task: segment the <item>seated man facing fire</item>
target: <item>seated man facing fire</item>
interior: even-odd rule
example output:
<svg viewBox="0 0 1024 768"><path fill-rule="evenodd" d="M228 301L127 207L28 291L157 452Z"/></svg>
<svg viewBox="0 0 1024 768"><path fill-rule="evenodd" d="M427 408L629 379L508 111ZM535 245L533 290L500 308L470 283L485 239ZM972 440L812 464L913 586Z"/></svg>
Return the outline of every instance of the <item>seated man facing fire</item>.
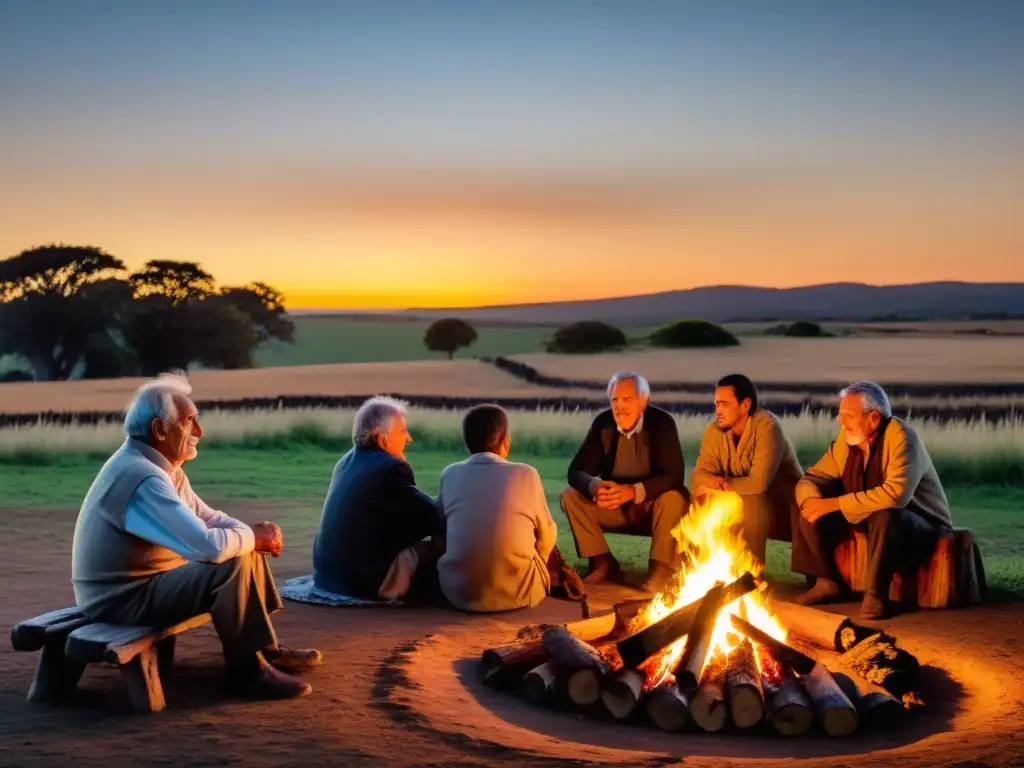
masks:
<svg viewBox="0 0 1024 768"><path fill-rule="evenodd" d="M430 592L436 577L437 548L428 538L443 532L439 508L433 498L417 488L412 468L406 459L405 451L412 438L409 433L404 404L389 397L374 397L366 401L355 413L352 431L353 448L336 463L325 500L313 548L313 582L317 589L367 600L390 600L405 597L415 585L417 592Z"/></svg>
<svg viewBox="0 0 1024 768"><path fill-rule="evenodd" d="M931 556L939 535L953 527L946 495L924 443L908 423L892 415L890 402L882 386L862 380L842 390L838 421L841 426L838 436L821 459L808 470L795 489L800 514L793 528L792 570L817 578L813 588L794 599L799 604L812 604L834 599L846 592L833 555L837 546L854 525L866 531L868 546L866 584L860 615L866 619L884 618L893 611L888 599L890 581L894 573L911 574Z"/></svg>
<svg viewBox="0 0 1024 768"><path fill-rule="evenodd" d="M438 563L440 589L449 602L457 608L470 611L502 611L535 606L547 596L551 587L547 563L556 542L557 528L549 510L540 476L534 466L508 461L511 442L507 412L495 405L479 405L469 410L462 421L463 436L470 458L445 468L440 478L438 496L445 522L444 552Z"/></svg>
<svg viewBox="0 0 1024 768"><path fill-rule="evenodd" d="M262 698L285 698L306 695L312 691L310 684L288 673L308 669L323 662L318 650L291 650L279 644L269 616L283 608L266 556L282 551L281 528L267 521L250 526L212 508L195 494L181 465L197 456L197 446L203 434L189 384L183 373L168 373L140 387L127 410L124 425L126 440L103 465L85 497L75 527L72 558L72 578L77 606L93 621L117 624L167 627L208 611L222 644L226 664L228 689L232 694Z"/></svg>
<svg viewBox="0 0 1024 768"><path fill-rule="evenodd" d="M764 564L767 538L790 540L791 515L795 510L794 492L803 472L792 443L785 437L778 419L771 413L758 406L758 396L751 379L741 374L731 374L718 381L715 393L716 420L706 428L690 483L691 495L696 498L713 490L732 491L740 495L743 501L744 538L750 551Z"/></svg>
<svg viewBox="0 0 1024 768"><path fill-rule="evenodd" d="M617 373L610 379L607 390L611 408L597 415L568 469L568 485L561 493L561 506L569 520L579 557L589 557L589 571L583 581L590 584L620 577L619 563L610 551L604 532L609 531L652 536L649 563L643 589L656 592L666 585L677 569L679 560L678 545L671 532L686 512L688 504L684 460L674 419L669 413L649 404L650 390L648 382L637 373Z"/></svg>

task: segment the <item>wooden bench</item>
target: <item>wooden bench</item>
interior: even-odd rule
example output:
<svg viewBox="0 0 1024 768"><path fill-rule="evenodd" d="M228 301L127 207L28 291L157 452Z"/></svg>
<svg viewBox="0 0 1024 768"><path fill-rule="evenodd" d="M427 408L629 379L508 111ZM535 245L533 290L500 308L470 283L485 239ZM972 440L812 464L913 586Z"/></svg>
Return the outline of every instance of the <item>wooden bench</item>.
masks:
<svg viewBox="0 0 1024 768"><path fill-rule="evenodd" d="M176 636L182 632L205 624L211 620L210 614L201 614L168 628L117 625L92 622L76 608L66 608L43 614L15 625L11 634L12 647L18 651L40 651L35 675L26 700L35 703L58 703L71 697L87 663L106 663L117 665L126 684L133 707L140 712L160 712L166 707L161 681L161 673L166 674L173 665Z"/></svg>
<svg viewBox="0 0 1024 768"><path fill-rule="evenodd" d="M898 573L894 576L890 585L889 599L904 604L915 604L920 608L955 608L978 604L987 597L987 586L980 552L970 529L954 528L951 533L940 537L930 560L917 571L914 585L907 585ZM867 554L867 537L864 531L854 527L851 535L840 544L836 551L836 563L841 574L853 592L864 591Z"/></svg>

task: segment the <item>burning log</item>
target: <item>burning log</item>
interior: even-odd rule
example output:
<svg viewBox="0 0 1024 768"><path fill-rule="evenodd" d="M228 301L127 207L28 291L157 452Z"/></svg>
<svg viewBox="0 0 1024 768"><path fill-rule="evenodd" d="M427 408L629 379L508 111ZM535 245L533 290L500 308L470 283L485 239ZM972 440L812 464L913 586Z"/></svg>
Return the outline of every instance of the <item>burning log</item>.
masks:
<svg viewBox="0 0 1024 768"><path fill-rule="evenodd" d="M690 720L690 697L682 691L674 681L668 681L660 684L649 692L646 699L646 710L648 715L657 727L665 731L678 731L683 729Z"/></svg>
<svg viewBox="0 0 1024 768"><path fill-rule="evenodd" d="M484 670L483 682L497 687L513 685L519 683L526 673L550 659L550 655L541 642L518 643L484 650L481 659Z"/></svg>
<svg viewBox="0 0 1024 768"><path fill-rule="evenodd" d="M726 664L724 659L718 657L713 659L705 670L699 686L691 701L690 714L694 722L705 732L717 732L724 727L727 717L727 708L724 691L725 687Z"/></svg>
<svg viewBox="0 0 1024 768"><path fill-rule="evenodd" d="M745 639L734 650L729 656L726 674L726 687L730 712L735 725L740 728L748 728L760 722L765 714L765 707L761 676L755 659L753 646L750 641Z"/></svg>
<svg viewBox="0 0 1024 768"><path fill-rule="evenodd" d="M605 706L615 719L622 720L630 716L643 696L643 684L646 676L637 670L623 668L610 677L600 692L600 697Z"/></svg>
<svg viewBox="0 0 1024 768"><path fill-rule="evenodd" d="M865 686L844 673L837 672L832 674L837 683L851 701L856 706L861 722L874 729L886 729L902 723L906 717L907 711L902 702L885 692L866 690Z"/></svg>
<svg viewBox="0 0 1024 768"><path fill-rule="evenodd" d="M639 666L647 659L675 642L689 633L696 619L697 613L703 602L703 598L678 609L669 615L618 643L618 650L626 667L635 668ZM757 586L751 573L747 572L737 580L723 589L721 605L725 606L753 590Z"/></svg>
<svg viewBox="0 0 1024 768"><path fill-rule="evenodd" d="M814 717L811 704L802 686L790 670L784 670L781 681L768 697L768 717L776 731L784 736L798 736L807 732L813 724Z"/></svg>
<svg viewBox="0 0 1024 768"><path fill-rule="evenodd" d="M857 709L840 687L829 671L819 662L810 673L800 678L806 692L820 715L824 730L831 736L845 736L856 730L859 721Z"/></svg>
<svg viewBox="0 0 1024 768"><path fill-rule="evenodd" d="M687 642L682 656L674 672L679 685L684 688L696 687L706 660L719 611L723 604L725 590L721 584L716 584L702 598L688 634Z"/></svg>
<svg viewBox="0 0 1024 768"><path fill-rule="evenodd" d="M847 617L813 608L778 601L772 606L776 614L792 634L816 645L843 653L843 662L860 675L899 698L915 689L920 662L913 655L897 646L895 638L874 628L857 625Z"/></svg>
<svg viewBox="0 0 1024 768"><path fill-rule="evenodd" d="M814 659L778 640L736 615L732 615L730 619L735 629L751 640L763 646L783 665L791 668L800 674L808 674L813 668L816 662Z"/></svg>
<svg viewBox="0 0 1024 768"><path fill-rule="evenodd" d="M602 679L610 674L611 666L600 652L574 635L565 626L554 626L544 630L542 644L550 656L554 668L567 677L567 693L570 700L579 705L586 706L596 703L600 696Z"/></svg>
<svg viewBox="0 0 1024 768"><path fill-rule="evenodd" d="M548 661L535 667L523 677L521 685L522 693L527 700L536 705L546 705L556 700L558 688L558 680L556 668L552 662Z"/></svg>

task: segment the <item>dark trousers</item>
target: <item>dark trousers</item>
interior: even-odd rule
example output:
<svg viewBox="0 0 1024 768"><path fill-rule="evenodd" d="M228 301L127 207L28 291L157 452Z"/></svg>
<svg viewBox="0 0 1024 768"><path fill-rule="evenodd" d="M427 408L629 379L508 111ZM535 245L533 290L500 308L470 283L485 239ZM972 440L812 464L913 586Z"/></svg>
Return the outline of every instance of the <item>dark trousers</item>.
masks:
<svg viewBox="0 0 1024 768"><path fill-rule="evenodd" d="M865 592L887 600L892 576L897 572L908 576L918 569L933 553L939 533L938 528L914 512L901 508L875 511L862 523L852 524L839 512L826 514L813 523L806 521L797 511L793 520L792 571L830 579L841 585L847 586L837 567L834 554L840 542L850 534L852 528L859 528L866 533L868 550L865 579Z"/></svg>
<svg viewBox="0 0 1024 768"><path fill-rule="evenodd" d="M270 615L280 610L283 606L264 553L253 552L216 564L193 562L150 578L127 601L105 612L99 619L110 623L162 627L170 626L202 613L210 613L229 667L246 667L253 663L256 652L278 645Z"/></svg>

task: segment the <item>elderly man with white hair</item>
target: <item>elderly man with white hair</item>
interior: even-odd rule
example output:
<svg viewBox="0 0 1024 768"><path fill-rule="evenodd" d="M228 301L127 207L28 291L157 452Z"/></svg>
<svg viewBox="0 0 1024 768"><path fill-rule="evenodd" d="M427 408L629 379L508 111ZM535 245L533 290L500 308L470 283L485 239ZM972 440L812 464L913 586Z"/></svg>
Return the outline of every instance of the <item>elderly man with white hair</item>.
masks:
<svg viewBox="0 0 1024 768"><path fill-rule="evenodd" d="M141 386L129 406L124 423L126 441L103 465L86 495L77 520L73 543L72 578L77 605L93 620L126 625L167 627L199 614L210 612L226 658L228 689L235 694L263 698L286 698L310 694L310 684L290 674L322 663L322 655L316 650L292 650L279 645L269 616L283 608L265 554L279 554L282 544L281 528L270 522L248 525L208 506L193 490L181 465L196 457L203 432L185 373L171 372Z"/></svg>
<svg viewBox="0 0 1024 768"><path fill-rule="evenodd" d="M315 588L356 598L389 600L404 597L413 586L414 576L434 573L433 581L422 585L432 592L436 578L436 562L439 552L427 538L444 533L441 511L434 499L416 487L413 471L404 453L412 438L409 433L404 403L388 397L373 397L356 411L352 432L353 447L336 464L323 507L313 549L313 579Z"/></svg>
<svg viewBox="0 0 1024 768"><path fill-rule="evenodd" d="M885 390L871 381L858 381L842 390L838 416L841 431L822 458L808 469L794 491L800 514L793 524L792 570L817 578L813 587L794 600L801 604L821 603L842 596L847 590L835 562L834 551L853 525L862 527L867 533L868 551L861 616L867 619L885 618L894 608L888 603L889 585L894 572L909 576L931 555L939 535L952 527L949 504L932 461L921 438L907 422L893 415Z"/></svg>
<svg viewBox="0 0 1024 768"><path fill-rule="evenodd" d="M650 404L650 386L643 376L630 372L620 372L611 377L607 389L610 407L597 415L568 469L568 484L560 495L561 506L569 520L579 557L589 557L589 569L584 582L595 583L620 577L619 563L610 550L604 531L652 536L647 573L642 586L647 591L656 592L668 585L678 568L680 552L672 530L686 513L688 506L684 459L675 422L671 414Z"/></svg>

